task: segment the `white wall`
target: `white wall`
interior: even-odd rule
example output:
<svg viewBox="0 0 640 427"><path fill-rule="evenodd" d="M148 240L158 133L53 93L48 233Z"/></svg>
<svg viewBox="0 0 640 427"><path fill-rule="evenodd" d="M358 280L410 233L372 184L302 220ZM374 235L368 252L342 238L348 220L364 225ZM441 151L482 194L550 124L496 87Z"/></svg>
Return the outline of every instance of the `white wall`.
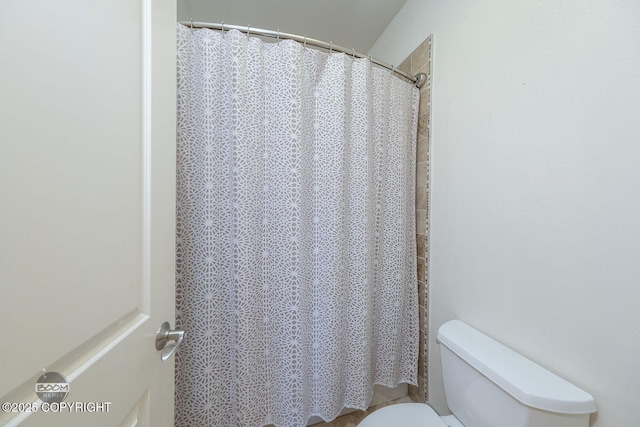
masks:
<svg viewBox="0 0 640 427"><path fill-rule="evenodd" d="M437 410L446 411L435 331L446 320L457 317L508 345L594 395L600 411L590 419L593 427L640 426L640 161L640 1L548 0L534 2L409 0L369 53L389 63L399 64L428 34L434 33L434 62L430 273L430 393Z"/></svg>
<svg viewBox="0 0 640 427"><path fill-rule="evenodd" d="M195 21L199 20L199 18L197 17L193 17L190 11L188 4L186 0L177 0L177 19L180 21L184 21L182 20L188 21L189 19L193 19L195 23Z"/></svg>

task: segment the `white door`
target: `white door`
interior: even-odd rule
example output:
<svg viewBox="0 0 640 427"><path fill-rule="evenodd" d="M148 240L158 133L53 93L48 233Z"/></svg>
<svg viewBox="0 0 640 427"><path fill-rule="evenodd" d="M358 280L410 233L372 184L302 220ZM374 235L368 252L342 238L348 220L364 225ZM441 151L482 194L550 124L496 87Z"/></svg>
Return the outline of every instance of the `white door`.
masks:
<svg viewBox="0 0 640 427"><path fill-rule="evenodd" d="M173 357L163 363L154 345L156 332L163 321L174 323L175 101L175 0L0 0L0 327L3 331L0 340L0 425L68 426L173 425ZM64 403L77 403L72 408L51 402L46 409L34 390L43 369L65 376L69 387Z"/></svg>

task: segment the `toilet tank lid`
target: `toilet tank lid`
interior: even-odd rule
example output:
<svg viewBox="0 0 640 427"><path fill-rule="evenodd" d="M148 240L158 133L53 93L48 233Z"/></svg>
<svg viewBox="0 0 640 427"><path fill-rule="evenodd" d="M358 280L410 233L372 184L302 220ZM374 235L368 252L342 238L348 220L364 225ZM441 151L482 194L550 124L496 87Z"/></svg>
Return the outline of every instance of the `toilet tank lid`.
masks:
<svg viewBox="0 0 640 427"><path fill-rule="evenodd" d="M584 414L596 412L596 405L593 396L498 342L458 320L453 320L441 325L437 335L439 342L456 354L470 365L520 402L527 406L557 413L576 414Z"/></svg>

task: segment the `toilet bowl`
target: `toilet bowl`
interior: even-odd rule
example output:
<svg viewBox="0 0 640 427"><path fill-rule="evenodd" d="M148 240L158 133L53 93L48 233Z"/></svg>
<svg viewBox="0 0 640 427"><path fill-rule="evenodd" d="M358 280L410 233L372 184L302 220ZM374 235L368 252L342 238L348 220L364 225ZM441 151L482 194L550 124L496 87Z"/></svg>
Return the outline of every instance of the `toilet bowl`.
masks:
<svg viewBox="0 0 640 427"><path fill-rule="evenodd" d="M420 403L403 403L387 406L380 409L371 414L361 421L358 427L380 427L384 426L389 427L395 426L410 427L465 427L460 424L447 424L429 405Z"/></svg>
<svg viewBox="0 0 640 427"><path fill-rule="evenodd" d="M359 427L580 427L588 427L590 414L597 411L593 396L457 319L441 325L436 340L440 344L442 369L446 401L453 415L441 417L427 404L417 403L407 403L387 406L374 412L361 421Z"/></svg>

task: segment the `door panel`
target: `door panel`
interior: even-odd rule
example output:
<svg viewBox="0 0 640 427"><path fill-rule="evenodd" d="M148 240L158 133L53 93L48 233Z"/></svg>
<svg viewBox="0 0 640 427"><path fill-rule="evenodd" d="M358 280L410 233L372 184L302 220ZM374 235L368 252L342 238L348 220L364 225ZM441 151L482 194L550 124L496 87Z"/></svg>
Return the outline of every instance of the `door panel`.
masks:
<svg viewBox="0 0 640 427"><path fill-rule="evenodd" d="M108 413L38 413L30 415L0 412L0 424L24 421L24 425L121 425L132 413L154 426L173 425L173 360L162 363L154 345L155 334L162 321L174 321L175 103L175 0L30 1L4 0L0 4L0 142L0 282L3 304L0 321L12 331L0 343L0 401L40 403L33 386L43 370L62 373L71 384L66 402L111 402Z"/></svg>

